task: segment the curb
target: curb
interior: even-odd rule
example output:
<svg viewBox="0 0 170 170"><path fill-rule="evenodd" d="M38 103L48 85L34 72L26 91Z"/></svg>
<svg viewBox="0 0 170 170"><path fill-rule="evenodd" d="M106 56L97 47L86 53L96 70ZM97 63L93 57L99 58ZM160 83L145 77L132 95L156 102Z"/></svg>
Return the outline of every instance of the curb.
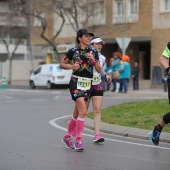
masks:
<svg viewBox="0 0 170 170"><path fill-rule="evenodd" d="M150 140L150 136L151 130L147 130L143 129L133 128L122 126L115 125L109 124L102 122L100 124L100 131L105 133L117 135L129 137L141 139ZM170 143L170 133L168 133L162 132L160 138L160 142ZM90 129L93 130L94 130L94 125L93 120L86 117L85 123L85 127Z"/></svg>

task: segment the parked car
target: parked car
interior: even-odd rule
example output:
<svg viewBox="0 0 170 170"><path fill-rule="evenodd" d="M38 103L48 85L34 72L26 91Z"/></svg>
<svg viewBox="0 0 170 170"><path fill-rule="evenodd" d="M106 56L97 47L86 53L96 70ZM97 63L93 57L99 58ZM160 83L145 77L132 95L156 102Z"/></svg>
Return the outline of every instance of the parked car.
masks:
<svg viewBox="0 0 170 170"><path fill-rule="evenodd" d="M37 87L38 86L45 86L49 89L53 88L54 85L69 85L70 78L72 73L72 70L65 70L60 68L59 64L45 64L38 66L38 67L35 72L32 73L30 77L30 87L33 89Z"/></svg>

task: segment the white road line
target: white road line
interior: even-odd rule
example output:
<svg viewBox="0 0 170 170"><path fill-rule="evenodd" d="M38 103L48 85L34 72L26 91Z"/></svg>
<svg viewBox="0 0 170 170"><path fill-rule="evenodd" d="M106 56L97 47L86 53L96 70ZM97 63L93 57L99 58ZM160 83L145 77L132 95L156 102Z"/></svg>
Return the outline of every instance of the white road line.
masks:
<svg viewBox="0 0 170 170"><path fill-rule="evenodd" d="M20 92L27 92L31 93L29 92L34 93L38 93L43 92L41 90L37 90L23 89L7 89L7 91Z"/></svg>
<svg viewBox="0 0 170 170"><path fill-rule="evenodd" d="M35 93L46 93L57 94L61 94L64 92L62 91L58 91L57 89L57 91L42 89L43 90L39 89L6 89L6 91L19 92Z"/></svg>
<svg viewBox="0 0 170 170"><path fill-rule="evenodd" d="M118 140L108 138L104 138L107 140L116 142L129 144L133 145L142 146L153 148L157 148L166 150L170 150L170 148L165 147L161 147L152 145L149 145L137 143L124 141ZM56 118L49 121L50 124L56 128L60 129L64 131L67 131L67 129L58 125L56 122L57 121L61 119L68 118L66 117L70 117L73 115L67 115L65 116ZM84 136L93 137L91 138L95 137L93 135L85 134L83 133Z"/></svg>
<svg viewBox="0 0 170 170"><path fill-rule="evenodd" d="M152 133L152 131L147 134L149 135L153 134Z"/></svg>
<svg viewBox="0 0 170 170"><path fill-rule="evenodd" d="M60 98L60 95L56 96L55 95L54 99Z"/></svg>
<svg viewBox="0 0 170 170"><path fill-rule="evenodd" d="M5 100L1 102L5 103L10 103L23 102L20 100Z"/></svg>
<svg viewBox="0 0 170 170"><path fill-rule="evenodd" d="M4 95L0 95L0 99L4 100L5 99L11 100L15 98L10 96Z"/></svg>
<svg viewBox="0 0 170 170"><path fill-rule="evenodd" d="M33 102L43 102L48 100L42 99L31 99L28 101Z"/></svg>

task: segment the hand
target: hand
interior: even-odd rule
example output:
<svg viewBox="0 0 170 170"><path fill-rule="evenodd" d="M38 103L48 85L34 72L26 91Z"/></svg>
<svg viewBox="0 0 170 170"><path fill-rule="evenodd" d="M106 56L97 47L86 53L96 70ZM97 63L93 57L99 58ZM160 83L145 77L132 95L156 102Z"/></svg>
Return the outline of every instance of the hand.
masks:
<svg viewBox="0 0 170 170"><path fill-rule="evenodd" d="M166 72L169 79L170 77L170 68L169 66L166 70Z"/></svg>
<svg viewBox="0 0 170 170"><path fill-rule="evenodd" d="M88 57L91 61L92 59L92 62L95 62L95 60L92 54L90 53L86 53L87 59Z"/></svg>
<svg viewBox="0 0 170 170"><path fill-rule="evenodd" d="M106 81L110 83L112 79L108 74L105 75Z"/></svg>
<svg viewBox="0 0 170 170"><path fill-rule="evenodd" d="M80 66L79 67L79 63L74 63L76 64L72 65L72 69L74 70L78 70Z"/></svg>

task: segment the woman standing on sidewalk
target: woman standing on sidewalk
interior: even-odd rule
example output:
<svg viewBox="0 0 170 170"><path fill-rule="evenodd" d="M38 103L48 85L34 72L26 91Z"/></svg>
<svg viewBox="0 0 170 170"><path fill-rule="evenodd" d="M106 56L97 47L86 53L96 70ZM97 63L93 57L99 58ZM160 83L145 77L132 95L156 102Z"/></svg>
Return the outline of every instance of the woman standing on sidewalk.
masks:
<svg viewBox="0 0 170 170"><path fill-rule="evenodd" d="M119 52L115 52L114 51L113 56L111 63L112 71L112 76L113 88L112 92L114 92L118 93L120 90L120 85L121 81L120 78L115 74L119 74L117 72L117 70L120 66L121 62L120 64L121 58L121 54Z"/></svg>
<svg viewBox="0 0 170 170"><path fill-rule="evenodd" d="M94 115L94 121L95 135L93 141L93 142L97 143L102 142L104 142L104 138L101 136L100 131L101 113L101 109L103 98L103 89L101 80L101 76L100 74L104 75L107 82L111 82L111 77L108 75L106 73L103 69L101 71L100 73L97 72L95 68L94 67L93 74L93 78L92 87L91 89L90 98L92 98L93 111ZM106 43L99 37L94 37L91 41L91 45L95 48L97 49L99 57L99 62L100 60L101 69L105 65L106 61L106 59L101 53L102 46ZM87 102L90 103L90 100Z"/></svg>
<svg viewBox="0 0 170 170"><path fill-rule="evenodd" d="M127 93L129 84L129 80L131 72L130 61L130 60L129 56L125 55L123 57L122 55L122 60L123 62L117 70L119 71L119 76L123 84L124 92L125 93Z"/></svg>
<svg viewBox="0 0 170 170"><path fill-rule="evenodd" d="M96 49L89 46L91 40L91 36L94 36L94 34L89 32L85 29L80 29L77 33L76 42L77 40L78 46L71 49L67 52L66 57L61 61L60 66L63 69L72 69L73 71L70 82L70 91L72 98L75 102L75 106L73 114L73 116L70 121L68 126L68 130L67 133L62 140L64 144L65 144L67 148L73 148L77 150L83 151L84 150L82 140L82 132L84 128L84 123L85 117L87 113L87 102L89 98L90 94L91 85L93 76L93 68L95 67L97 71L101 72L101 67L100 67L98 54ZM73 145L71 138L72 133L76 130L76 142L74 146Z"/></svg>

